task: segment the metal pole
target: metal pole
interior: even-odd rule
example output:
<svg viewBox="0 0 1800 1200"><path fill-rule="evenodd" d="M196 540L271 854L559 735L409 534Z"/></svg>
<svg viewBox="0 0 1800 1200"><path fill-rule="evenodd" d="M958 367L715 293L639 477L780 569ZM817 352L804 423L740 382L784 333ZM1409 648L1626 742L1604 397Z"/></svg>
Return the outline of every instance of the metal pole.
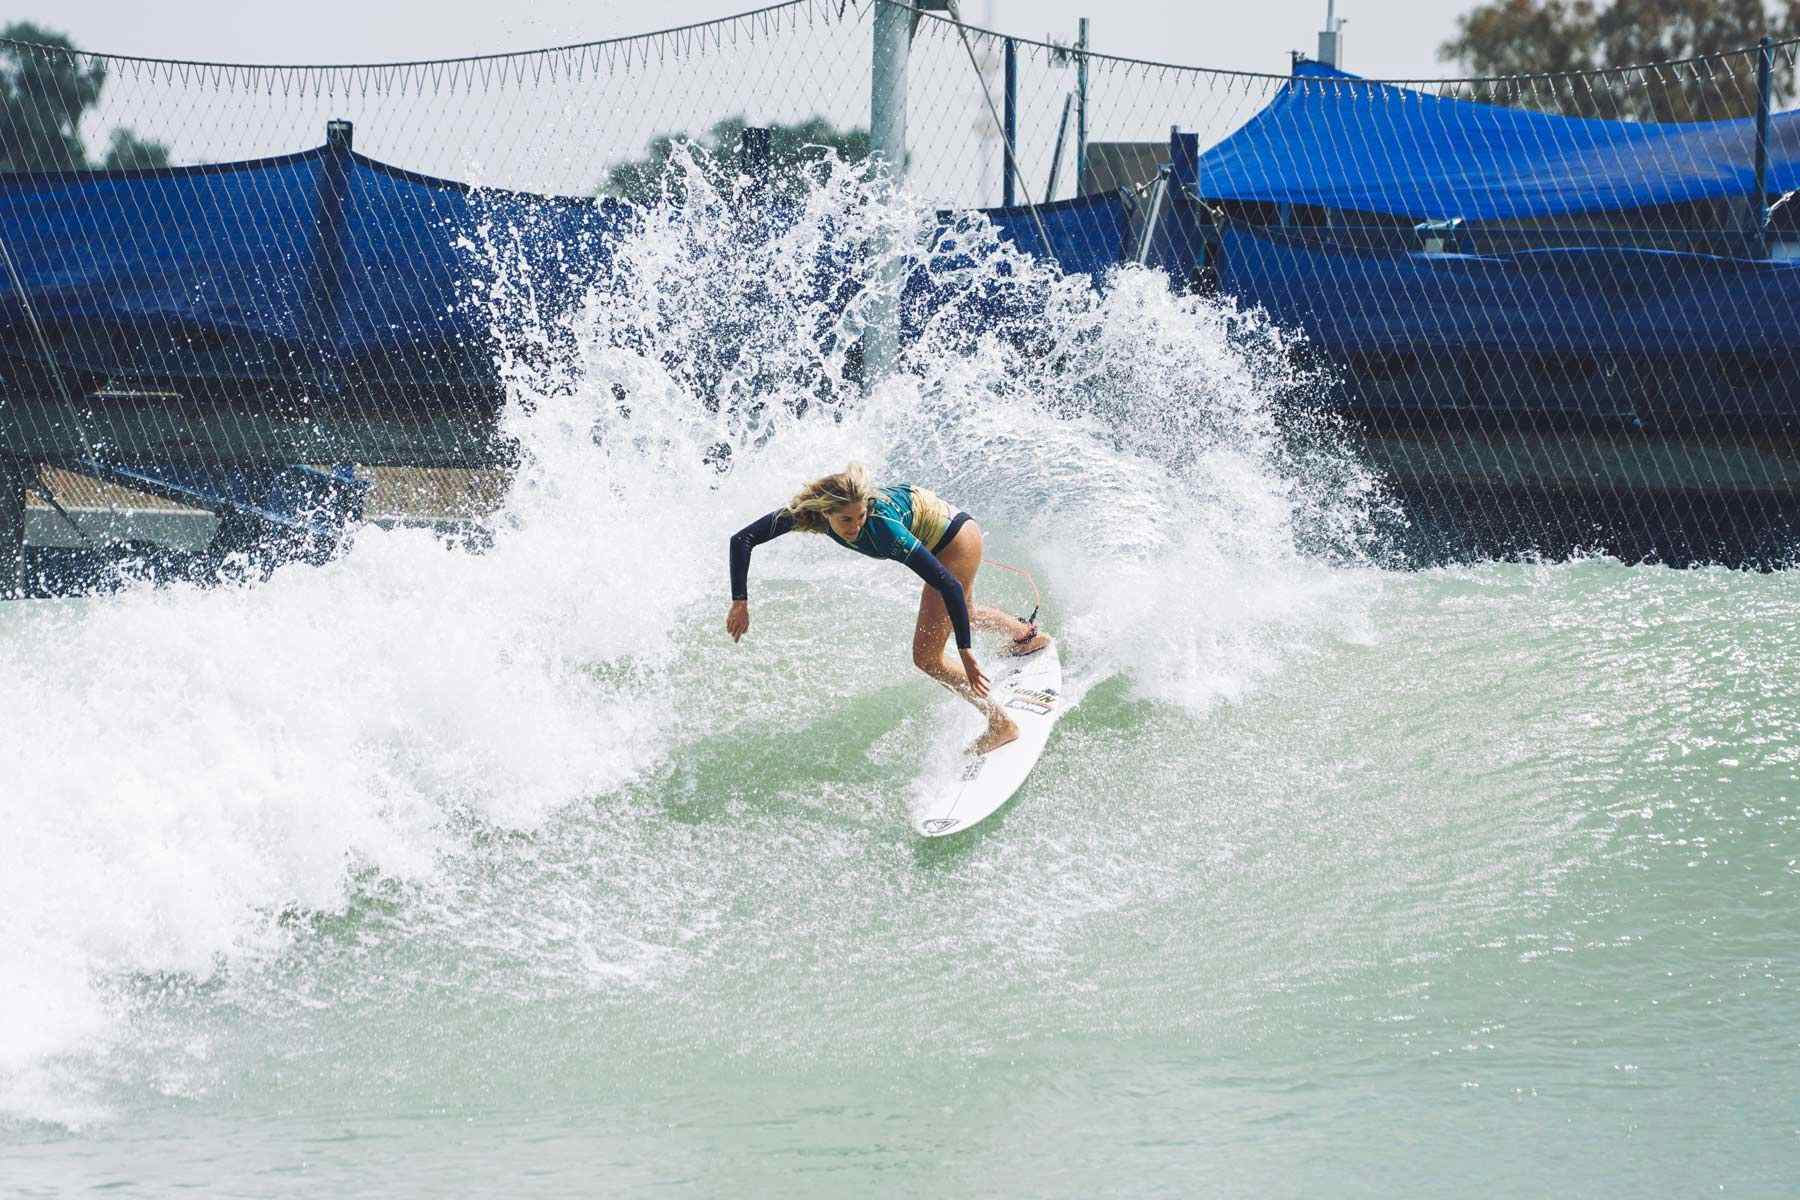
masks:
<svg viewBox="0 0 1800 1200"><path fill-rule="evenodd" d="M1157 180L1153 188L1152 199L1147 219L1141 231L1135 261L1140 266L1146 263L1160 220L1164 201L1169 187L1171 170L1166 164L1159 171Z"/></svg>
<svg viewBox="0 0 1800 1200"><path fill-rule="evenodd" d="M1758 102L1755 127L1754 190L1751 224L1758 248L1757 258L1766 254L1765 233L1767 222L1767 166L1771 116L1773 52L1771 38L1766 35L1760 40L1758 58Z"/></svg>
<svg viewBox="0 0 1800 1200"><path fill-rule="evenodd" d="M1014 150L1017 144L1017 112L1018 92L1017 49L1015 40L1009 37L1004 40L1004 112L1003 125L1005 141L1003 171L1003 205L1011 208L1016 202L1015 179L1017 172Z"/></svg>
<svg viewBox="0 0 1800 1200"><path fill-rule="evenodd" d="M1181 131L1178 127L1171 127L1171 162L1175 186L1197 186L1199 163L1198 133Z"/></svg>
<svg viewBox="0 0 1800 1200"><path fill-rule="evenodd" d="M1081 195L1087 184L1089 74L1088 67L1089 18L1083 17L1078 21L1077 58L1077 126L1075 195Z"/></svg>
<svg viewBox="0 0 1800 1200"><path fill-rule="evenodd" d="M896 190L904 183L907 160L906 124L908 87L907 68L915 15L909 0L875 0L871 87L871 147L875 168L887 189ZM869 322L863 334L864 387L872 387L892 371L898 357L900 267L896 247L878 247L880 293L870 307Z"/></svg>
<svg viewBox="0 0 1800 1200"><path fill-rule="evenodd" d="M1190 182L1182 177L1177 165L1182 162L1183 146L1179 126L1170 125L1170 159L1159 170L1153 189L1148 219L1142 229L1136 259L1139 266L1146 263L1161 220L1161 216L1170 188L1180 189Z"/></svg>
<svg viewBox="0 0 1800 1200"><path fill-rule="evenodd" d="M1047 203L1054 200L1060 169L1060 164L1065 143L1071 105L1073 99L1072 95L1065 95L1058 126L1050 168L1043 199Z"/></svg>
<svg viewBox="0 0 1800 1200"><path fill-rule="evenodd" d="M906 136L908 64L914 16L909 0L878 0L874 11L871 110L871 142L873 155L882 161L887 177L897 183L904 177L906 166Z"/></svg>
<svg viewBox="0 0 1800 1200"><path fill-rule="evenodd" d="M1341 61L1339 30L1340 24L1335 16L1335 0L1328 0L1327 12L1325 24L1318 37L1318 61L1327 66L1338 67Z"/></svg>

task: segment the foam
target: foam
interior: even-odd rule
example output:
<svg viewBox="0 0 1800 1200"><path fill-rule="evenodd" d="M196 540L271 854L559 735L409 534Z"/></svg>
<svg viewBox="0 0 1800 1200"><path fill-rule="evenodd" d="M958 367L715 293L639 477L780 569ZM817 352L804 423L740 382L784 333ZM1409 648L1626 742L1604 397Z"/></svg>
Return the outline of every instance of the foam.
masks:
<svg viewBox="0 0 1800 1200"><path fill-rule="evenodd" d="M484 555L450 551L424 532L365 530L327 567L289 566L259 586L135 588L111 597L14 607L0 626L0 760L9 764L0 813L0 1111L72 1122L105 1110L67 1068L130 1036L132 1014L109 998L118 979L166 972L203 980L288 950L283 911L342 911L359 870L433 889L444 861L482 828L532 829L577 800L603 799L647 779L708 735L710 715L677 689L696 686L692 657L722 637L725 537L812 476L860 458L882 478L919 480L979 517L996 555L1037 569L1075 672L1084 684L1123 673L1141 695L1198 710L1241 696L1307 646L1358 633L1372 585L1342 563L1363 561L1378 494L1347 457L1326 449L1330 470L1302 473L1276 414L1309 386L1258 318L1171 291L1161 275L1126 269L1102 293L1021 257L973 226L956 261L930 259L933 212L907 199L891 203L841 163L806 197L794 222L771 233L708 183L704 163L692 164L688 203L646 211L639 230L578 284L588 299L573 313L548 311L515 264L515 230L495 228L470 251L494 267L495 285L475 298L494 314L510 394L504 429L521 444L522 464ZM903 277L921 260L959 301L937 313L908 354L902 374L863 399L847 355L876 280ZM764 597L823 578L880 597L870 610L903 629L912 584L845 556L785 545L758 553L754 587ZM996 291L1032 310L1043 341L1023 351L996 337L984 304ZM814 269L831 258L871 285L843 311L820 291ZM651 974L647 949L623 967L590 956L580 969L604 980ZM903 245L907 267L887 275L869 246ZM758 658L709 657L708 672L757 671ZM1327 555L1300 546L1328 529Z"/></svg>

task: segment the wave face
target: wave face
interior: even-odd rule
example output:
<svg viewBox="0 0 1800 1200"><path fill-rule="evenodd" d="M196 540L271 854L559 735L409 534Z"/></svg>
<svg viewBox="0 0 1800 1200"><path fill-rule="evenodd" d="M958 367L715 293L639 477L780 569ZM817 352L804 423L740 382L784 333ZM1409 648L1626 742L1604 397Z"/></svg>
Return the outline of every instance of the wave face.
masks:
<svg viewBox="0 0 1800 1200"><path fill-rule="evenodd" d="M976 222L939 234L932 214L838 167L773 223L692 166L684 204L648 208L606 256L572 253L551 280L524 227L496 224L480 242L521 464L485 554L449 550L424 532L365 530L342 558L251 586L173 587L1 609L0 1114L26 1180L114 1166L149 1187L172 1182L257 1122L314 1147L318 1181L355 1188L357 1166L328 1147L340 1126L375 1132L402 1191L517 1174L526 1139L554 1181L601 1146L622 1182L782 1180L811 1153L838 1155L810 1190L842 1193L898 1167L978 1191L1130 1191L1225 1164L1273 1195L1380 1176L1370 1148L1406 1131L1420 1177L1454 1178L1458 1140L1501 1127L1569 1151L1571 1180L1750 1182L1791 1143L1792 1045L1795 795L1796 577L1623 568L1606 561L1381 572L1382 492L1328 425L1304 419L1309 388L1278 330L1129 268L1095 286L1019 256ZM851 461L936 490L983 522L991 555L1037 575L1079 699L1020 801L972 835L924 846L907 833L906 804L976 723L909 666L914 578L796 534L756 552L751 633L736 647L723 635L726 537L807 480ZM911 341L896 375L865 396L853 350L861 323L905 279ZM1497 1150L1486 1190L1529 1189L1538 1161ZM1016 577L984 572L978 594L1017 609L1031 603ZM1296 1140L1349 1148L1339 1172L1283 1150ZM479 1130L451 1147L433 1121ZM1729 1076L1730 1105L1703 1102Z"/></svg>

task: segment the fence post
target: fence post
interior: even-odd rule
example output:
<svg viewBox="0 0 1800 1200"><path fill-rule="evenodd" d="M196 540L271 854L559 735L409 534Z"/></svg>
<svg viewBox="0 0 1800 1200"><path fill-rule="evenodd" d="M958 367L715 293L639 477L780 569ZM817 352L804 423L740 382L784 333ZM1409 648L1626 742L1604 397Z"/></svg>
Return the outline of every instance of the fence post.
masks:
<svg viewBox="0 0 1800 1200"><path fill-rule="evenodd" d="M1179 127L1171 127L1170 161L1174 183L1177 188L1191 186L1197 183L1199 155L1199 133L1182 131Z"/></svg>
<svg viewBox="0 0 1800 1200"><path fill-rule="evenodd" d="M871 150L885 187L895 191L903 184L907 164L906 117L908 89L907 70L915 14L910 0L875 0L871 81ZM898 247L878 247L881 294L870 307L869 320L863 334L863 386L872 387L893 370L899 352L899 309L900 265L896 259Z"/></svg>
<svg viewBox="0 0 1800 1200"><path fill-rule="evenodd" d="M326 153L318 183L316 260L311 269L308 290L312 327L309 332L324 344L335 348L334 336L341 330L344 293L348 278L345 210L348 202L350 161L353 150L353 124L349 120L331 119L326 124ZM336 353L312 361L314 382L328 398L342 395L343 379Z"/></svg>
<svg viewBox="0 0 1800 1200"><path fill-rule="evenodd" d="M1767 166L1772 100L1772 78L1773 56L1772 39L1767 34L1760 39L1758 54L1758 101L1755 126L1754 191L1751 215L1752 227L1759 259L1767 254L1766 234L1767 222Z"/></svg>
<svg viewBox="0 0 1800 1200"><path fill-rule="evenodd" d="M1015 179L1017 172L1015 149L1017 145L1017 111L1018 93L1017 48L1015 40L1009 37L1004 40L1004 89L1003 206L1012 207L1016 201Z"/></svg>

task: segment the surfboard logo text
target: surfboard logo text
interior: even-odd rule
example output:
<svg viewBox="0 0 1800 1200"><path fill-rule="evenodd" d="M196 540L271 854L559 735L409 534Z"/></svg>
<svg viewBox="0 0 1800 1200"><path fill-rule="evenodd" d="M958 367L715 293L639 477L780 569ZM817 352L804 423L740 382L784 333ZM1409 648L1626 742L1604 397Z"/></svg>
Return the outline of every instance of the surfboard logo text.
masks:
<svg viewBox="0 0 1800 1200"><path fill-rule="evenodd" d="M1052 690L1019 689L1007 702L1006 707L1032 712L1041 715L1049 713L1057 704L1057 693Z"/></svg>

